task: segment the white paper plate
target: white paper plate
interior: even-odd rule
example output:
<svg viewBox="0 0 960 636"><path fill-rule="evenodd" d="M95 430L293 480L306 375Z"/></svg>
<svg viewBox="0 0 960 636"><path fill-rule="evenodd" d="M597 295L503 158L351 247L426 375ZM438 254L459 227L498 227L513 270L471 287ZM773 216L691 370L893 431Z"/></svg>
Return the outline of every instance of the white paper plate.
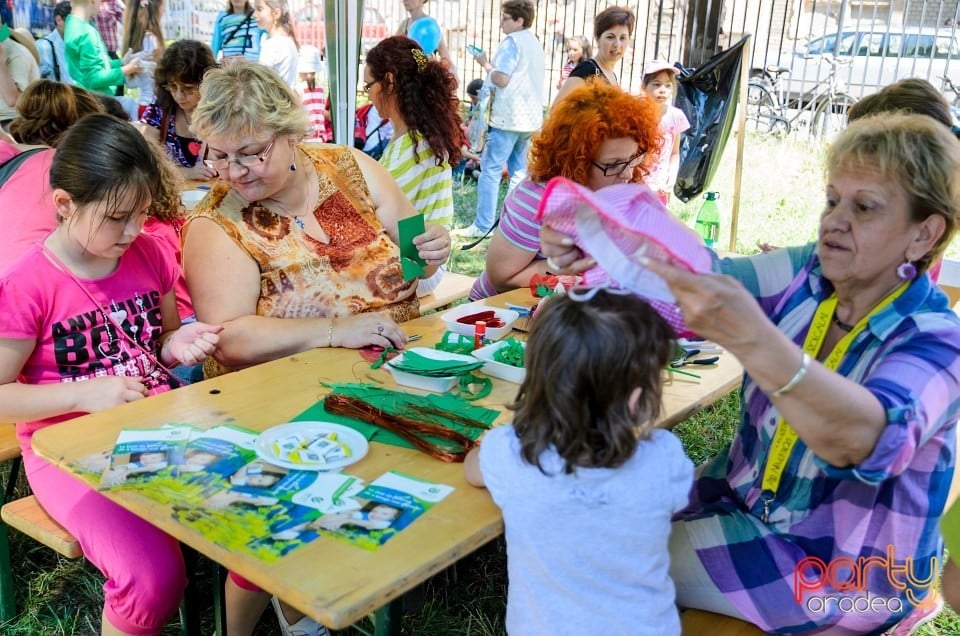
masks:
<svg viewBox="0 0 960 636"><path fill-rule="evenodd" d="M297 421L275 426L263 432L258 436L254 450L260 458L278 466L294 470L313 470L317 471L336 470L360 461L369 452L369 443L362 434L350 428L339 424L319 421ZM352 453L348 458L322 463L297 463L281 457L275 451L273 447L276 442L292 435L299 434L312 438L320 437L334 431L339 440L347 445Z"/></svg>

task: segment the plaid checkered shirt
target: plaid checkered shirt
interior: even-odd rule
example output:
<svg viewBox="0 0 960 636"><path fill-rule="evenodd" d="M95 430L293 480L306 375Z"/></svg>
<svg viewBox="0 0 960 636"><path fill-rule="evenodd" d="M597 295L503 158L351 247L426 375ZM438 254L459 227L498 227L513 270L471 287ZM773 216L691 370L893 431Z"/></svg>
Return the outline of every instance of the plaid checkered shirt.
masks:
<svg viewBox="0 0 960 636"><path fill-rule="evenodd" d="M948 300L926 274L914 280L899 298L871 318L840 363L837 372L869 389L885 408L888 423L871 454L859 464L841 469L824 462L799 440L791 455L766 524L762 520L761 476L780 414L748 375L742 385L742 421L733 443L699 470L690 506L680 514L703 565L724 595L746 618L768 632L795 633L863 634L880 632L914 610L913 600L925 598L937 576L936 558L942 557L942 540L936 524L944 508L955 461L955 428L960 408L960 321L947 306ZM819 303L832 293L812 244L747 258L725 259L719 267L743 283L775 324L800 346ZM795 579L797 565L808 556L828 566L854 562L867 574L853 588L855 568L839 568L822 585L797 586ZM851 611L853 600L866 596L893 600L879 610ZM816 582L817 568L802 568L803 578ZM895 582L907 582L903 590Z"/></svg>

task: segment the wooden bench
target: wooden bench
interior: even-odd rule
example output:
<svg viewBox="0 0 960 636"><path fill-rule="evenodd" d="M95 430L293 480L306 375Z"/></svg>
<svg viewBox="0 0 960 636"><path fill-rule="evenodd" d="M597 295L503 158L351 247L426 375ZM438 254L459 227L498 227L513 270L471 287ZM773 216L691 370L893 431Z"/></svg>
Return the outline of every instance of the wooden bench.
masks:
<svg viewBox="0 0 960 636"><path fill-rule="evenodd" d="M681 630L682 636L761 636L767 633L753 625L734 618L697 609L687 609L681 615Z"/></svg>
<svg viewBox="0 0 960 636"><path fill-rule="evenodd" d="M73 559L81 557L83 553L78 541L65 529L59 524L42 508L33 495L30 495L4 504L0 511L0 518L8 525L68 558Z"/></svg>
<svg viewBox="0 0 960 636"><path fill-rule="evenodd" d="M446 271L437 287L431 293L420 298L420 309L422 313L446 308L456 301L467 298L476 278L462 274Z"/></svg>

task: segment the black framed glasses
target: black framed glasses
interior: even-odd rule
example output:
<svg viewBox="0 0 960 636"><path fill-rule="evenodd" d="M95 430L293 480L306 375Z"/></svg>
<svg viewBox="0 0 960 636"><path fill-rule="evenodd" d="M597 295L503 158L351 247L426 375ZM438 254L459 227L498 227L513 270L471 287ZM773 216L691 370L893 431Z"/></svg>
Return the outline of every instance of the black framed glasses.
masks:
<svg viewBox="0 0 960 636"><path fill-rule="evenodd" d="M370 90L374 84L378 83L381 80L372 80L369 82L367 82L363 85L362 90L364 94L369 95Z"/></svg>
<svg viewBox="0 0 960 636"><path fill-rule="evenodd" d="M228 157L213 159L204 159L203 163L207 166L219 172L226 171L231 163L235 163L246 168L250 168L265 162L275 143L277 137L274 137L262 151L252 154L236 154L232 159Z"/></svg>
<svg viewBox="0 0 960 636"><path fill-rule="evenodd" d="M627 160L608 164L602 164L592 160L592 164L597 168L602 171L603 175L609 177L619 176L629 167L634 167L642 161L646 153L642 152L638 152Z"/></svg>

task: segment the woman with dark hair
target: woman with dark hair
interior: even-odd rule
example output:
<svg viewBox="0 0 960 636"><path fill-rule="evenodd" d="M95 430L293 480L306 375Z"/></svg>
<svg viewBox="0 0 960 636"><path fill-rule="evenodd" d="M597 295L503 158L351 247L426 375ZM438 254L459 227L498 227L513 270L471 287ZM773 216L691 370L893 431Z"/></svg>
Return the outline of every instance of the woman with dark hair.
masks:
<svg viewBox="0 0 960 636"><path fill-rule="evenodd" d="M460 160L462 135L458 101L455 94L457 81L439 60L426 55L415 41L404 36L393 36L382 41L367 54L364 72L364 89L380 115L393 121L394 133L380 160L397 182L418 213L422 214L427 222L450 229L453 217L452 168ZM443 264L432 277L420 280L418 295L429 294L439 282L445 270Z"/></svg>
<svg viewBox="0 0 960 636"><path fill-rule="evenodd" d="M636 22L636 18L632 9L625 7L611 6L598 13L594 20L594 35L596 43L595 54L577 65L563 83L554 101L556 103L575 88L583 85L588 78L599 77L610 84L620 85L615 69L629 47Z"/></svg>
<svg viewBox="0 0 960 636"><path fill-rule="evenodd" d="M211 179L217 172L202 164L202 144L194 137L190 128L193 111L199 100L199 86L207 69L217 65L211 49L201 42L193 40L179 40L166 50L155 71L156 99L143 113L141 131L146 138L157 141L163 140L167 153L180 167L181 175L187 179Z"/></svg>

